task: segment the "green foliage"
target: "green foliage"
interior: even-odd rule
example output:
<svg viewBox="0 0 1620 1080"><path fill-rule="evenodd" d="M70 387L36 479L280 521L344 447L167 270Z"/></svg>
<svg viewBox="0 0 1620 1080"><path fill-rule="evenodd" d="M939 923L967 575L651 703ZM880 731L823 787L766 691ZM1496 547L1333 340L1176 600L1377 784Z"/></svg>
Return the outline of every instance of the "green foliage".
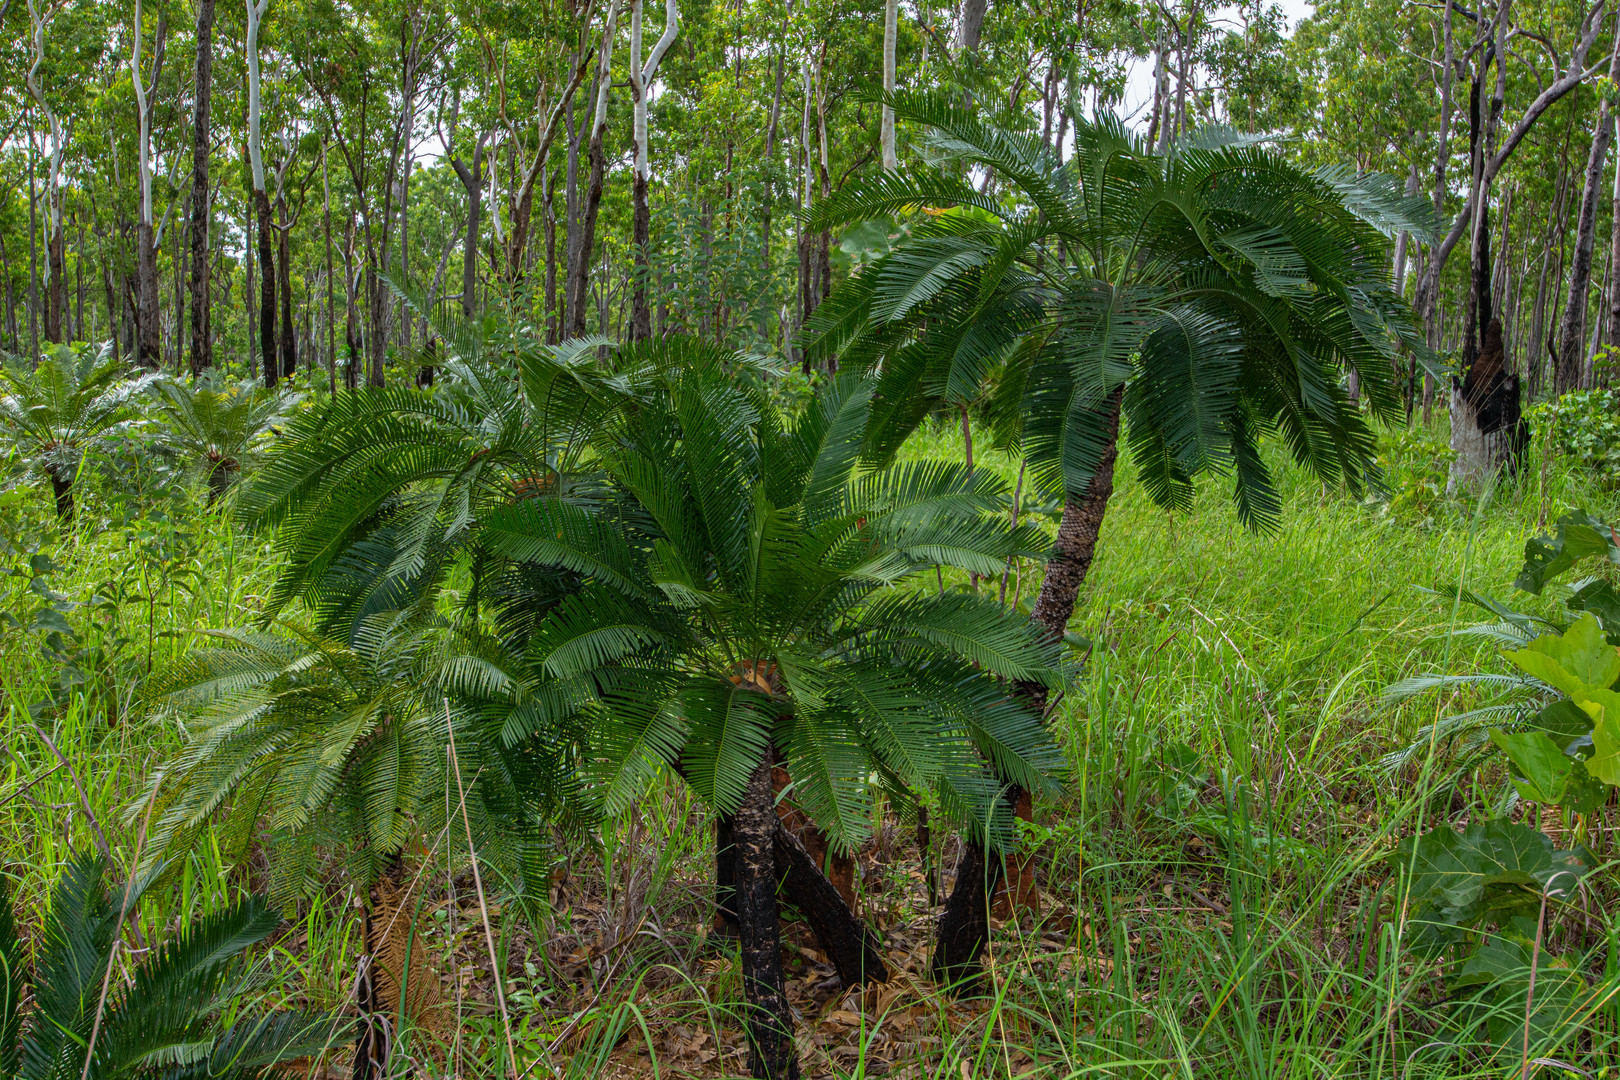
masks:
<svg viewBox="0 0 1620 1080"><path fill-rule="evenodd" d="M19 1080L68 1080L86 1076L104 1080L160 1076L170 1080L250 1079L283 1062L321 1052L342 1039L348 1024L340 1017L290 1011L251 1011L242 1007L252 973L239 957L274 931L280 919L257 898L250 897L185 926L117 978L111 970L126 920L133 918L151 878L121 884L116 901L104 884L105 864L97 856L77 857L57 880L34 953L30 1008L24 1013L20 992L22 951L4 890L0 890L0 959L7 976L0 1020L0 1067Z"/></svg>
<svg viewBox="0 0 1620 1080"><path fill-rule="evenodd" d="M223 495L262 456L270 429L295 402L292 398L266 390L252 382L218 381L213 385L164 378L156 382L154 412L162 427L161 444L205 478L211 504Z"/></svg>
<svg viewBox="0 0 1620 1080"><path fill-rule="evenodd" d="M1358 487L1371 475L1375 439L1341 382L1354 369L1375 417L1396 413L1391 363L1400 348L1427 352L1383 271L1389 233L1432 229L1432 214L1423 198L1403 197L1382 177L1301 168L1250 138L1208 127L1159 156L1115 120L1076 121L1073 154L1063 158L1035 135L1008 130L943 96L899 94L892 101L897 115L922 129L939 153L940 167L855 180L815 211L818 225L925 212L908 235L849 279L809 323L811 346L845 364L880 370L869 454L884 458L932 411L986 398L1003 443L1023 447L1038 491L1077 494L1089 485L1121 415L1141 479L1162 505L1185 511L1191 504L1193 477L1208 470L1231 474L1239 517L1250 524L1275 520L1275 483L1257 448L1262 434L1276 431L1296 458L1324 477ZM992 173L1015 197L990 196L966 178L972 168Z"/></svg>
<svg viewBox="0 0 1620 1080"><path fill-rule="evenodd" d="M13 359L0 372L8 391L0 396L0 429L11 443L22 466L52 483L59 518L70 519L74 510L72 487L81 470L86 454L94 449L116 428L137 417L136 401L155 378L151 375L130 379L124 366L114 358L109 344L98 347L83 344L75 346L48 345L36 366L30 367Z"/></svg>
<svg viewBox="0 0 1620 1080"><path fill-rule="evenodd" d="M1456 455L1434 432L1420 426L1394 426L1386 431L1375 460L1381 482L1379 490L1369 493L1366 501L1391 522L1410 523L1433 527L1444 502L1450 467Z"/></svg>
<svg viewBox="0 0 1620 1080"><path fill-rule="evenodd" d="M995 512L1002 489L988 476L937 462L913 462L868 474L857 469L872 385L850 375L829 382L799 416L787 418L678 341L659 347L684 353L686 363L661 363L601 466L610 485L595 520L552 494L502 511L489 520L494 550L580 574L581 589L543 615L528 634L527 658L545 694L589 726L589 789L609 813L630 807L662 767L675 767L699 795L723 814L732 811L768 744L782 748L795 781L795 798L842 849L857 845L871 829L871 777L900 794L908 787L938 791L949 818L1008 844L1012 833L997 776L1037 791L1048 786L1056 755L1039 717L1009 699L989 676L1060 686L1059 660L1019 615L973 593L902 588L940 567L988 575L1045 548L1041 533L1011 527Z"/></svg>
<svg viewBox="0 0 1620 1080"><path fill-rule="evenodd" d="M1608 486L1620 482L1620 392L1605 388L1569 392L1559 398L1534 404L1525 412L1536 439L1546 447L1546 451L1566 456L1596 473Z"/></svg>

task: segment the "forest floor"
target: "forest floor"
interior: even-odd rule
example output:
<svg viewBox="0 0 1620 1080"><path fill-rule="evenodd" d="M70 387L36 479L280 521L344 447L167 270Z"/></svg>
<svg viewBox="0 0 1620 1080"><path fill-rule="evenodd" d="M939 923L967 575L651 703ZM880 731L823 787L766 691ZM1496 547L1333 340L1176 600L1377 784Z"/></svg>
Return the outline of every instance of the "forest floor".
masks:
<svg viewBox="0 0 1620 1080"><path fill-rule="evenodd" d="M1082 679L1058 709L1058 730L1072 769L1063 797L1040 804L1026 839L1041 887L1040 911L998 926L979 996L943 997L926 976L937 897L949 887L958 841L936 832L924 850L913 822L887 810L857 861L861 912L883 939L890 981L846 992L800 922L784 924L784 946L805 1074L818 1077L1456 1077L1516 1075L1529 1054L1478 1035L1456 1040L1437 969L1404 951L1386 855L1421 823L1481 817L1501 798L1501 768L1457 767L1445 747L1420 792L1416 770L1383 762L1460 698L1385 704L1383 687L1417 672L1499 666L1488 645L1447 640L1447 627L1471 620L1432 591L1461 586L1508 598L1526 539L1573 505L1615 521L1620 500L1556 462L1537 462L1482 501L1443 499L1442 433L1386 435L1392 498L1360 500L1277 462L1286 502L1279 529L1259 535L1239 525L1223 487L1209 483L1185 516L1155 509L1125 465L1073 629L1091 642ZM509 1036L523 1076L715 1076L745 1074L735 944L712 926L713 836L705 810L672 783L589 842L572 841L560 853L546 910L520 913L491 880L482 902L471 880L401 879L382 913L384 968L410 970L398 1057L421 1077L500 1075ZM71 848L102 832L116 853L133 850L141 823L128 810L180 736L143 718L135 679L92 716L78 685L135 657L157 668L183 651L192 630L250 619L274 572L265 542L180 508L159 516L91 505L73 533L59 535L43 498L0 501L0 535L9 550L0 681L10 706L0 773L0 859L15 870L25 919ZM338 884L300 907L260 962L265 996L332 1008L349 1002L361 937L350 894ZM162 925L211 908L240 884L216 846L199 848L145 917ZM1616 1014L1582 1035L1576 1076L1616 1066ZM919 436L915 454L960 455L954 431ZM486 935L494 936L505 974L504 1018L495 996ZM1614 807L1590 840L1600 858L1613 858ZM1596 937L1614 936L1617 914L1598 905ZM1015 463L981 449L978 465L1015 474ZM1010 581L1008 593L1028 601L1039 581ZM347 1069L347 1052L325 1066L334 1075Z"/></svg>

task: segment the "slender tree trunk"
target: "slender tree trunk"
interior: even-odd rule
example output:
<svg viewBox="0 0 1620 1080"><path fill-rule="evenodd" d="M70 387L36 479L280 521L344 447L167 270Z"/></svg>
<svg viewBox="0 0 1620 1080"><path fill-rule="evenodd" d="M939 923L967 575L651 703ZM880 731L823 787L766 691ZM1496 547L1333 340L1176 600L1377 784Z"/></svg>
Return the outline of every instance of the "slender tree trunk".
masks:
<svg viewBox="0 0 1620 1080"><path fill-rule="evenodd" d="M16 312L16 300L13 287L11 266L3 234L0 232L0 274L4 279L6 314L6 326L9 348L14 352L20 351L20 345Z"/></svg>
<svg viewBox="0 0 1620 1080"><path fill-rule="evenodd" d="M46 340L61 344L64 340L63 324L65 265L64 236L58 223L46 238L46 250L48 279L45 291L44 331ZM46 192L47 201L55 197L50 193Z"/></svg>
<svg viewBox="0 0 1620 1080"><path fill-rule="evenodd" d="M883 45L883 87L885 94L892 95L896 88L896 62L898 11L898 0L886 0ZM882 166L885 172L897 172L898 165L895 119L893 110L886 102L882 107L880 122L880 140L882 156Z"/></svg>
<svg viewBox="0 0 1620 1080"><path fill-rule="evenodd" d="M278 383L279 369L276 342L277 296L277 277L274 262L272 232L271 209L267 191L256 188L252 193L256 219L258 264L260 291L258 314L261 371L267 388L274 388Z"/></svg>
<svg viewBox="0 0 1620 1080"><path fill-rule="evenodd" d="M137 227L137 362L143 367L158 371L162 363L159 328L158 276L153 225L148 221L142 221Z"/></svg>
<svg viewBox="0 0 1620 1080"><path fill-rule="evenodd" d="M779 934L773 837L777 824L771 779L771 762L769 752L756 764L731 827L736 851L736 880L735 903L739 926L745 1025L750 1051L751 1074L762 1080L797 1080L799 1073L791 1010L786 995Z"/></svg>
<svg viewBox="0 0 1620 1080"><path fill-rule="evenodd" d="M326 147L323 142L322 152L323 208L323 224L326 278L326 323L328 342L327 354L329 393L335 396L337 355L335 329L334 261L331 228L331 200Z"/></svg>
<svg viewBox="0 0 1620 1080"><path fill-rule="evenodd" d="M190 233L190 280L191 336L189 368L194 377L213 366L208 248L209 244L210 202L209 177L211 78L214 0L198 0L196 30L197 51L194 80L193 157Z"/></svg>
<svg viewBox="0 0 1620 1080"><path fill-rule="evenodd" d="M280 331L278 344L281 358L281 373L284 378L290 378L296 374L297 354L297 345L294 328L290 264L290 227L287 221L287 210L285 200L278 186L278 195L276 201Z"/></svg>
<svg viewBox="0 0 1620 1080"><path fill-rule="evenodd" d="M589 144L589 178L583 194L575 257L572 261L567 303L570 316L568 337L583 337L587 331L587 311L590 300L590 270L595 247L595 232L604 186L605 154L603 143L603 132L599 130Z"/></svg>
<svg viewBox="0 0 1620 1080"><path fill-rule="evenodd" d="M1609 306L1608 339L1611 345L1620 346L1620 157L1617 157L1611 204L1612 222L1610 262L1611 289L1608 299Z"/></svg>
<svg viewBox="0 0 1620 1080"><path fill-rule="evenodd" d="M1586 324L1598 206L1602 196L1602 174L1615 128L1610 102L1606 98L1600 103L1585 171L1581 199L1577 215L1575 247L1571 261L1569 288L1560 328L1554 391L1561 395L1582 385L1586 342ZM1616 32L1608 77L1613 81L1620 73L1620 32Z"/></svg>
<svg viewBox="0 0 1620 1080"><path fill-rule="evenodd" d="M483 188L482 168L485 149L484 139L480 138L474 150L473 162L470 169L457 157L449 159L466 192L468 201L468 209L462 268L461 308L464 317L471 318L475 309L475 293L477 282L477 247L480 234Z"/></svg>
<svg viewBox="0 0 1620 1080"><path fill-rule="evenodd" d="M1073 616L1079 592L1093 563L1098 540L1113 487L1122 396L1117 390L1097 417L1106 432L1106 448L1085 491L1067 496L1053 549L1031 617L1043 634L1061 641ZM1027 900L1034 887L1028 868L1011 859L989 858L978 840L966 839L954 886L941 915L932 966L935 978L945 983L972 986L976 980L980 953L988 940L990 907L1005 874L1013 878L1008 887L1015 900ZM1038 685L1020 684L1017 691L1035 713L1045 711L1046 691ZM1016 815L1028 819L1031 809L1028 793L1013 787L1006 796Z"/></svg>

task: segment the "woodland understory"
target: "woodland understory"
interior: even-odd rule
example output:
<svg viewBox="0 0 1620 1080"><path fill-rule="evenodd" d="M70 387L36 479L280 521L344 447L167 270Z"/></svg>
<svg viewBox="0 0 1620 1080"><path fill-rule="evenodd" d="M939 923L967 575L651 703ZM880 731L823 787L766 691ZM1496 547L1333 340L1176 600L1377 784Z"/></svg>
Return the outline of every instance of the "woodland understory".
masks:
<svg viewBox="0 0 1620 1080"><path fill-rule="evenodd" d="M1614 1077L1620 1066L1620 249L1620 7L1614 0L1261 3L592 0L465 6L425 0L0 0L0 1027L0 1080L258 1080L262 1077L1268 1078Z"/></svg>

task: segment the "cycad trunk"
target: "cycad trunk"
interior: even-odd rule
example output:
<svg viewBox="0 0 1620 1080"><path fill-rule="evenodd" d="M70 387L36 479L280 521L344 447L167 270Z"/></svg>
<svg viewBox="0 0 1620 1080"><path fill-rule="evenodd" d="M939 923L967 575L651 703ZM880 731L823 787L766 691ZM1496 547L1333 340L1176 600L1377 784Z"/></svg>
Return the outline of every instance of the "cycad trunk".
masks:
<svg viewBox="0 0 1620 1080"><path fill-rule="evenodd" d="M57 516L60 522L65 524L73 522L75 508L72 487L73 476L71 471L58 472L55 468L49 468L48 473L52 485Z"/></svg>
<svg viewBox="0 0 1620 1080"><path fill-rule="evenodd" d="M739 926L745 1025L749 1044L752 1076L766 1080L797 1080L799 1072L790 1007L786 997L778 923L773 838L777 823L771 779L771 761L768 753L760 758L749 778L741 806L731 821L735 852L736 879L734 901Z"/></svg>
<svg viewBox="0 0 1620 1080"><path fill-rule="evenodd" d="M1079 591L1089 573L1113 488L1122 394L1116 390L1100 418L1107 433L1107 446L1084 493L1068 495L1052 552L1031 617L1048 637L1061 640L1073 615ZM967 841L957 872L957 880L941 915L932 967L936 980L969 987L976 981L979 958L989 934L990 906L1005 876L1011 903L1022 906L1038 895L1029 864L1013 857L989 858L979 843ZM1046 690L1037 684L1019 684L1018 692L1035 712L1045 711ZM1027 819L1032 811L1028 793L1013 785L1005 795L1016 815Z"/></svg>

